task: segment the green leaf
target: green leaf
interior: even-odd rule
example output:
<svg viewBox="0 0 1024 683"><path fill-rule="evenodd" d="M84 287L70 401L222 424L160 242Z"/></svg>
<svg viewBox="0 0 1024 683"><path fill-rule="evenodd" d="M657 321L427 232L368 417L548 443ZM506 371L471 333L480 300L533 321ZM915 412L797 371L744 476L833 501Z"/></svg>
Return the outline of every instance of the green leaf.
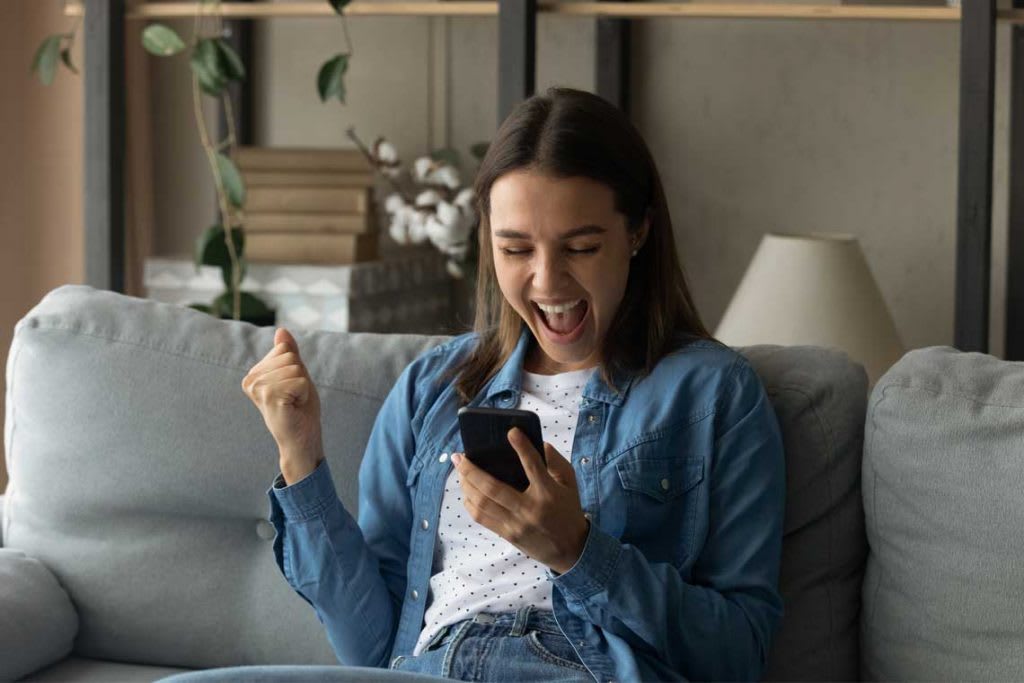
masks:
<svg viewBox="0 0 1024 683"><path fill-rule="evenodd" d="M472 154L478 161L483 159L489 147L489 142L479 142L472 145L470 149Z"/></svg>
<svg viewBox="0 0 1024 683"><path fill-rule="evenodd" d="M334 10L337 14L342 15L345 7L349 4L350 0L328 0L330 4Z"/></svg>
<svg viewBox="0 0 1024 683"><path fill-rule="evenodd" d="M222 153L217 153L216 157L218 170L221 177L222 184L229 200L234 207L240 208L244 205L246 197L246 190L244 182L240 173L233 161Z"/></svg>
<svg viewBox="0 0 1024 683"><path fill-rule="evenodd" d="M185 49L186 45L174 30L165 25L156 23L147 26L142 33L142 44L147 51L156 56L173 56Z"/></svg>
<svg viewBox="0 0 1024 683"><path fill-rule="evenodd" d="M246 69L240 57L234 49L225 41L221 39L217 39L215 43L218 53L221 66L221 70L229 80L240 81L244 80L246 76Z"/></svg>
<svg viewBox="0 0 1024 683"><path fill-rule="evenodd" d="M230 289L232 287L231 262L226 243L224 230L220 224L215 224L206 230L197 238L194 257L196 267L198 272L200 265L208 265L220 267L225 286ZM239 283L244 279L246 272L246 265L244 259L244 234L241 228L236 228L231 231L236 253L239 259L240 272Z"/></svg>
<svg viewBox="0 0 1024 683"><path fill-rule="evenodd" d="M230 268L231 261L225 241L225 230L219 223L207 228L196 240L195 260L196 266L209 265ZM244 253L244 236L241 228L236 228L231 231L236 254L240 256Z"/></svg>
<svg viewBox="0 0 1024 683"><path fill-rule="evenodd" d="M77 75L79 73L78 71L72 62L70 51L70 48L65 48L61 50L60 55L61 59L67 68L73 73Z"/></svg>
<svg viewBox="0 0 1024 683"><path fill-rule="evenodd" d="M460 156L457 150L453 148L446 148L436 150L430 153L430 157L436 161L458 168L461 164L460 160Z"/></svg>
<svg viewBox="0 0 1024 683"><path fill-rule="evenodd" d="M32 65L31 70L36 72L40 81L45 85L49 86L53 81L58 63L60 48L62 37L60 34L54 34L47 37L40 45L36 52Z"/></svg>
<svg viewBox="0 0 1024 683"><path fill-rule="evenodd" d="M218 96L222 93L227 84L227 78L222 69L218 49L212 39L205 38L198 41L190 59L190 65L198 80L201 89L209 95Z"/></svg>
<svg viewBox="0 0 1024 683"><path fill-rule="evenodd" d="M189 304L187 307L209 314L212 314L212 310L211 306L202 304Z"/></svg>
<svg viewBox="0 0 1024 683"><path fill-rule="evenodd" d="M343 104L345 101L345 88L343 78L348 66L349 54L339 54L324 63L319 72L317 82L319 95L323 103L335 95Z"/></svg>
<svg viewBox="0 0 1024 683"><path fill-rule="evenodd" d="M241 291L240 298L240 318L244 320L259 319L270 316L275 313L266 303L251 293ZM217 297L213 303L213 307L222 317L233 317L233 293L229 290Z"/></svg>

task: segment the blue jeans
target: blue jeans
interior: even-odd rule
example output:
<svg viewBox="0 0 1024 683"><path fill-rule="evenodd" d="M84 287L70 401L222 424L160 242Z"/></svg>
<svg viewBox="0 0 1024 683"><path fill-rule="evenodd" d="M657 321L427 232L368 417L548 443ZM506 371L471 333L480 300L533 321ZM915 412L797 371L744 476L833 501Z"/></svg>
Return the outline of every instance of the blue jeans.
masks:
<svg viewBox="0 0 1024 683"><path fill-rule="evenodd" d="M481 613L472 618L447 626L436 635L416 657L396 656L390 664L391 670L420 673L467 681L541 681L563 683L593 683L593 677L579 659L572 645L560 630L552 613L527 606L515 612Z"/></svg>
<svg viewBox="0 0 1024 683"><path fill-rule="evenodd" d="M444 628L437 633L418 656L396 656L390 663L390 670L340 666L304 666L288 665L225 667L177 674L161 679L158 683L221 683L241 681L343 683L430 680L430 676L470 681L488 681L496 683L527 681L544 681L548 683L593 683L594 679L577 656L572 645L560 630L552 613L527 606L515 612L483 613Z"/></svg>

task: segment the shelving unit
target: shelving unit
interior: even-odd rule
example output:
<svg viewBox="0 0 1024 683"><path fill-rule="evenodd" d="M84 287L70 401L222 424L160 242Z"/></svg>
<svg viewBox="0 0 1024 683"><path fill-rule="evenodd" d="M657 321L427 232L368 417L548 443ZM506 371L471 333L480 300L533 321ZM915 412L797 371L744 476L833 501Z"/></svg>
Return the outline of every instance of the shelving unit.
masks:
<svg viewBox="0 0 1024 683"><path fill-rule="evenodd" d="M995 0L963 0L963 7L748 4L702 4L698 2L555 2L548 0L449 1L383 3L355 0L345 8L348 16L494 16L498 22L498 113L500 122L517 103L534 92L536 21L540 13L597 18L595 71L598 93L629 112L629 20L637 18L844 21L959 22L961 39L957 234L954 345L965 351L988 352L991 263L992 172L994 121L995 28L998 22L1012 25L1009 242L1006 317L1006 358L1024 360L1024 56L1024 0L1013 0L1013 9L997 10ZM86 103L86 280L91 286L124 291L123 255L124 47L126 22L194 15L197 2L165 2L126 7L125 0L83 0L66 5L67 15L84 15ZM335 16L328 3L322 1L290 3L222 2L219 9L245 53L246 23L253 20ZM245 106L238 106L237 115L244 116Z"/></svg>

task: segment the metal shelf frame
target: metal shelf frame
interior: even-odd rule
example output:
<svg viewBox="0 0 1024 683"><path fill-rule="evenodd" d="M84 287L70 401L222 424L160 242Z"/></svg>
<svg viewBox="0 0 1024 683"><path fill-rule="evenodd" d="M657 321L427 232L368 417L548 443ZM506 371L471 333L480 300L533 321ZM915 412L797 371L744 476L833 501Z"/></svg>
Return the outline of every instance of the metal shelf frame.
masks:
<svg viewBox="0 0 1024 683"><path fill-rule="evenodd" d="M495 16L498 22L498 124L519 101L533 94L535 88L537 15L547 13L597 18L595 69L596 92L629 113L630 19L647 17L680 18L731 18L822 21L845 20L960 22L960 74L954 346L965 351L988 352L991 275L995 49L995 29L998 23L1011 23L1011 96L1009 170L1010 186L1005 355L1009 360L1024 360L1024 0L1013 0L1013 9L997 10L995 0L968 0L959 7L904 7L762 4L702 4L691 2L592 2L562 3L549 0L515 0L375 3L370 0L355 0L345 8L348 16ZM196 2L167 2L126 6L126 0L80 0L66 4L68 15L84 14L85 72L85 228L87 285L124 292L124 237L125 23L162 17L193 16ZM293 3L223 2L218 8L247 65L251 65L251 22L257 19L334 16L329 4L322 1ZM243 86L232 91L240 140L251 143L251 94Z"/></svg>

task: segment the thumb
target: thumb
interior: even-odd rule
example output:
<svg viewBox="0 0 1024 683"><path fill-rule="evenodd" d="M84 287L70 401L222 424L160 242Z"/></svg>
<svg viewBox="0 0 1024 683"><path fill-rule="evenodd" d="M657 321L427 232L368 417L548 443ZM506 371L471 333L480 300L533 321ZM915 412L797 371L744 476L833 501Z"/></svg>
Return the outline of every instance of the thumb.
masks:
<svg viewBox="0 0 1024 683"><path fill-rule="evenodd" d="M285 328L282 327L275 330L274 343L275 346L280 343L284 343L288 344L292 351L297 354L299 353L298 344L289 331Z"/></svg>

